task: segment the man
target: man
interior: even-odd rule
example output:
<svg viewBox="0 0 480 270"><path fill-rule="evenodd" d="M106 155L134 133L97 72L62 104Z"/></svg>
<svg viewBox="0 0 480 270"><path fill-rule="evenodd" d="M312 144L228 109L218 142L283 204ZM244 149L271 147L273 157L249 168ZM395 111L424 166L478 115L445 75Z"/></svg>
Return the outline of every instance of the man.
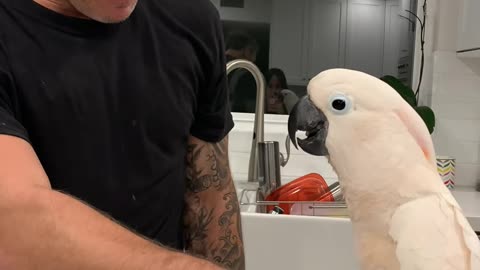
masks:
<svg viewBox="0 0 480 270"><path fill-rule="evenodd" d="M244 258L239 209L228 163L227 135L233 125L227 101L224 49L218 13L208 0L105 0L0 0L0 269L220 269L244 269ZM177 251L183 248L190 252L192 257Z"/></svg>
<svg viewBox="0 0 480 270"><path fill-rule="evenodd" d="M228 61L235 59L245 59L252 62L256 61L258 50L258 44L256 40L248 34L241 32L232 32L227 36L226 41L226 51L225 53Z"/></svg>
<svg viewBox="0 0 480 270"><path fill-rule="evenodd" d="M228 77L229 85L231 107L231 111L247 113L255 113L256 99L256 83L254 77L249 72L244 69L237 69L230 73ZM247 34L242 32L232 32L227 36L226 43L226 51L225 53L227 62L237 59L244 59L254 63L256 61L258 50L258 44L254 38Z"/></svg>

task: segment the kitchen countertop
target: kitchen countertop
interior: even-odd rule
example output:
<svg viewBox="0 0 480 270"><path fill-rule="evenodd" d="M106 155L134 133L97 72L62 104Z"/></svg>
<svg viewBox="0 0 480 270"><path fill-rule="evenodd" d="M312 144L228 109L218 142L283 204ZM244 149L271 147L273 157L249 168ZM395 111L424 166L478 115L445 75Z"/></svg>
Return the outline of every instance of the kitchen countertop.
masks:
<svg viewBox="0 0 480 270"><path fill-rule="evenodd" d="M474 187L457 187L451 192L461 207L464 213L474 230L478 232L480 231L480 192L475 191Z"/></svg>

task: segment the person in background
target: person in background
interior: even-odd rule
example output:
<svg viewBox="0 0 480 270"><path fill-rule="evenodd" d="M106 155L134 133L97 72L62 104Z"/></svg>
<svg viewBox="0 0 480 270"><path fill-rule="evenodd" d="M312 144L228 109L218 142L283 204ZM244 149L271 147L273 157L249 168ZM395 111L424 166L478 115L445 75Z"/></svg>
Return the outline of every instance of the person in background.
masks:
<svg viewBox="0 0 480 270"><path fill-rule="evenodd" d="M218 12L210 0L72 0L0 0L0 269L89 270L142 270L153 269L172 270L245 269L245 265L239 205L229 166L228 153L228 133L234 126L228 103L225 51L221 21Z"/></svg>
<svg viewBox="0 0 480 270"><path fill-rule="evenodd" d="M230 95L231 112L255 113L256 97L256 83L254 78L246 69L236 69L229 74L228 79L228 83ZM232 32L226 36L226 49L225 53L227 62L237 59L243 59L255 63L259 48L258 44L254 38L247 34L242 32Z"/></svg>
<svg viewBox="0 0 480 270"><path fill-rule="evenodd" d="M288 88L286 77L284 73L281 69L275 68L271 68L268 72L266 78L267 83L266 96L266 113L275 114L286 114L287 112L284 105L283 98L281 91Z"/></svg>
<svg viewBox="0 0 480 270"><path fill-rule="evenodd" d="M226 50L225 54L226 56L226 61L228 62L235 59L244 59L255 63L258 54L259 46L257 42L253 37L246 33L242 32L232 32L226 36Z"/></svg>

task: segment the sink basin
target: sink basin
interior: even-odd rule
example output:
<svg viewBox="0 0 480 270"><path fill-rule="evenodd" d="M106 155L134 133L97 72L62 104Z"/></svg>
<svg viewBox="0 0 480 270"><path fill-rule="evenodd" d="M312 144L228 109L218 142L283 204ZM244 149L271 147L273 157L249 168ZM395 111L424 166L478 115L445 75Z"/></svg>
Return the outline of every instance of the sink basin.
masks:
<svg viewBox="0 0 480 270"><path fill-rule="evenodd" d="M308 202L304 201L300 202L296 201L266 201L262 200L260 192L255 188L250 188L237 191L237 195L239 199L241 212L256 213L270 214L274 206L278 206L283 210L288 210L292 215L313 216L340 217L348 217L349 215L348 209L344 201L332 202Z"/></svg>
<svg viewBox="0 0 480 270"><path fill-rule="evenodd" d="M351 223L348 218L298 216L263 214L242 212L242 223L244 239L247 270L273 269L278 270L316 270L323 269L346 270L355 270L360 269L355 255Z"/></svg>
<svg viewBox="0 0 480 270"><path fill-rule="evenodd" d="M355 254L352 229L352 225L348 217L341 217L345 214L337 210L329 211L322 210L320 216L288 215L277 215L265 213L263 207L255 205L256 197L255 184L249 183L238 185L238 193L241 203L243 235L244 239L247 270L311 270L329 269L336 270L355 270L360 269Z"/></svg>

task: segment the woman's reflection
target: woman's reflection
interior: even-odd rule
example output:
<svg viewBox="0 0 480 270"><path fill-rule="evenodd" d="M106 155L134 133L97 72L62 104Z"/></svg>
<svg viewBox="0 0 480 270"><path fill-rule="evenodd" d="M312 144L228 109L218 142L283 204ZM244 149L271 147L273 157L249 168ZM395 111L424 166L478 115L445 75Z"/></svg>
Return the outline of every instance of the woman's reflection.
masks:
<svg viewBox="0 0 480 270"><path fill-rule="evenodd" d="M281 69L273 68L268 71L266 78L267 83L266 96L266 113L275 114L286 114L287 112L284 105L283 96L281 91L288 88L287 81L284 73Z"/></svg>

